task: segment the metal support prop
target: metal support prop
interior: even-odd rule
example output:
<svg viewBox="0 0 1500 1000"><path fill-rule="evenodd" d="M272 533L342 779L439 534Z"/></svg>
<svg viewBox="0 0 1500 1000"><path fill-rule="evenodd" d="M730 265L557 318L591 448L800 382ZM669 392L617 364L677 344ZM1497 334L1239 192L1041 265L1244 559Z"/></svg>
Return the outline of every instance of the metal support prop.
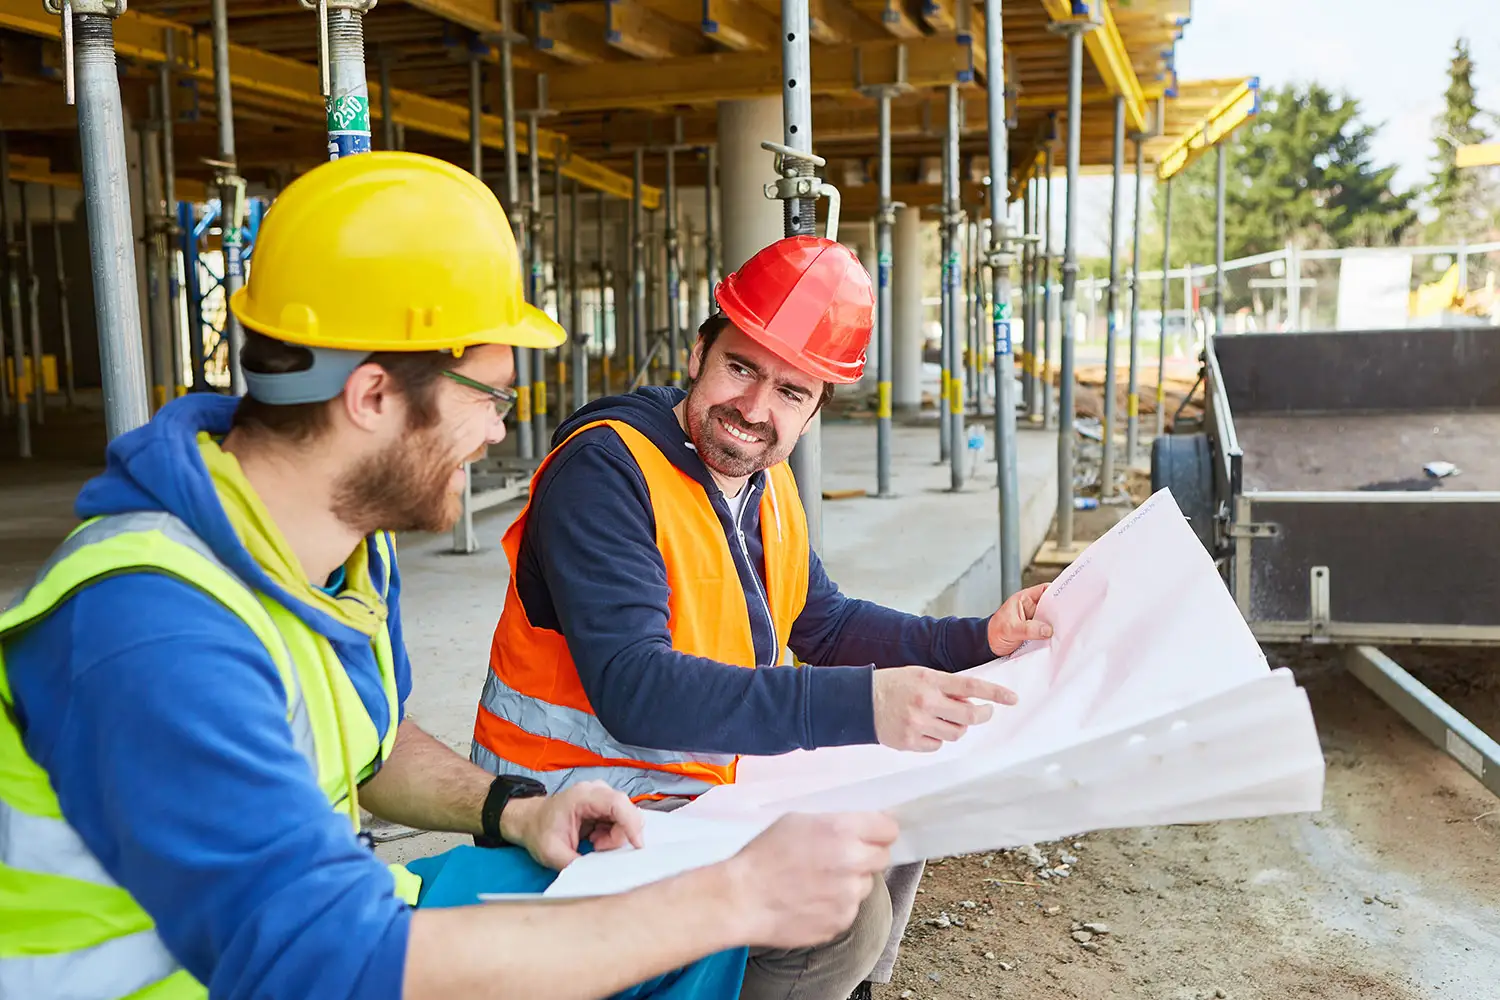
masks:
<svg viewBox="0 0 1500 1000"><path fill-rule="evenodd" d="M716 292L720 268L718 235L715 223L715 197L717 190L717 146L711 145L706 149L705 210L705 273L707 292L707 307L704 315L711 315L717 311Z"/></svg>
<svg viewBox="0 0 1500 1000"><path fill-rule="evenodd" d="M516 128L515 91L512 25L512 3L508 0L501 0L502 23L504 27L501 40L502 106L505 158L506 204L513 233L523 241L529 232L525 208L520 195ZM517 400L515 421L519 457L526 462L536 458L532 430L532 351L518 347L515 351Z"/></svg>
<svg viewBox="0 0 1500 1000"><path fill-rule="evenodd" d="M991 165L990 208L992 227L990 262L993 292L993 332L996 382L995 445L999 491L1000 551L1002 600L1020 589L1020 510L1017 465L1016 417L1010 315L1011 268L1013 260L1007 228L1007 186L1008 142L1004 87L990 86L988 96L989 161ZM991 81L1005 79L1001 0L986 0L986 58Z"/></svg>
<svg viewBox="0 0 1500 1000"><path fill-rule="evenodd" d="M179 242L184 264L183 277L183 294L189 319L186 332L187 349L192 361L190 372L191 380L190 391L207 391L211 388L208 384L206 370L207 362L203 337L202 308L198 254L198 235L195 231L194 205L188 202L179 202L177 207Z"/></svg>
<svg viewBox="0 0 1500 1000"><path fill-rule="evenodd" d="M40 294L40 281L36 271L34 247L34 237L28 201L28 184L23 183L16 185L20 198L20 223L24 241L26 297L28 302L28 316L32 353L33 377L36 405L36 421L39 426L45 423L46 388L39 302Z"/></svg>
<svg viewBox="0 0 1500 1000"><path fill-rule="evenodd" d="M1215 335L1223 332L1226 317L1225 228L1226 161L1223 144L1216 146L1217 167L1216 192L1215 280L1216 300L1215 307L1216 313Z"/></svg>
<svg viewBox="0 0 1500 1000"><path fill-rule="evenodd" d="M1055 426L1054 397L1051 363L1052 319L1052 265L1053 145L1049 140L1044 155L1045 180L1042 186L1045 204L1042 219L1042 251L1040 257L1041 313L1041 383L1043 427L1050 428Z"/></svg>
<svg viewBox="0 0 1500 1000"><path fill-rule="evenodd" d="M973 222L965 222L962 228L963 238L963 327L966 340L967 366L967 400L975 406L975 416L982 416L981 399L981 354L976 311L974 307L974 296L977 285L974 228Z"/></svg>
<svg viewBox="0 0 1500 1000"><path fill-rule="evenodd" d="M227 307L228 301L244 283L242 229L241 224L244 196L244 181L238 176L235 140L226 0L212 0L212 27L216 102L219 140L217 166L221 208L220 219L224 265L223 287L225 299L224 333L227 344L231 391L235 396L244 395L245 385L240 360L244 339L243 328ZM358 77L360 87L364 87L362 48L362 34L360 34ZM333 145L333 103L330 97L329 108L330 152ZM347 26L341 29L341 54L348 51ZM353 76L353 71L345 69L346 78Z"/></svg>
<svg viewBox="0 0 1500 1000"><path fill-rule="evenodd" d="M108 437L112 439L149 421L149 410L140 321L121 94L114 48L113 18L125 12L125 0L114 0L113 4L46 1L48 10L64 16L65 87L71 103L76 87L85 209L88 225Z"/></svg>
<svg viewBox="0 0 1500 1000"><path fill-rule="evenodd" d="M145 122L137 126L141 164L141 190L145 233L143 237L146 277L147 306L146 310L148 355L147 363L148 376L156 409L164 406L172 392L171 364L169 346L166 342L164 311L165 305L161 284L165 263L165 247L159 247L160 233L158 210L163 201L158 184L157 170L152 157L152 128Z"/></svg>
<svg viewBox="0 0 1500 1000"><path fill-rule="evenodd" d="M1059 551L1067 552L1073 549L1073 504L1075 447L1074 368L1077 262L1078 200L1077 193L1080 168L1081 134L1081 104L1084 24L1074 22L1065 26L1069 44L1069 84L1068 89L1064 258L1062 268L1062 309L1058 411L1058 505L1056 517L1056 541Z"/></svg>
<svg viewBox="0 0 1500 1000"><path fill-rule="evenodd" d="M468 58L469 78L469 137L470 171L477 178L483 179L482 109L483 67L479 53L471 51ZM463 465L465 480L460 496L460 512L452 530L452 551L461 554L477 552L478 545L473 522L472 487L472 463L466 461Z"/></svg>
<svg viewBox="0 0 1500 1000"><path fill-rule="evenodd" d="M61 228L56 195L56 185L48 185L48 191L58 299L59 319L63 350L63 384L67 405L71 408L76 404L76 393L70 311Z"/></svg>
<svg viewBox="0 0 1500 1000"><path fill-rule="evenodd" d="M685 233L683 244L683 283L687 291L685 298L688 310L688 318L683 327L683 334L687 350L691 351L692 333L703 321L699 317L699 288L696 250L698 242L691 215L684 223Z"/></svg>
<svg viewBox="0 0 1500 1000"><path fill-rule="evenodd" d="M543 216L541 198L539 150L537 141L538 129L538 113L530 110L527 114L528 172L529 187L527 240L526 244L529 275L526 299L538 309L544 308L544 270L542 248ZM547 452L547 422L548 396L545 367L546 353L541 350L527 352L532 355L532 373L533 407L531 429L534 453L538 458Z"/></svg>
<svg viewBox="0 0 1500 1000"><path fill-rule="evenodd" d="M1116 96L1114 103L1114 119L1109 260L1109 282L1107 296L1106 353L1103 394L1102 460L1099 486L1101 501L1108 502L1115 497L1115 432L1118 420L1116 398L1117 357L1116 353L1117 331L1120 303L1120 273L1119 250L1122 208L1121 197L1126 125L1124 97Z"/></svg>
<svg viewBox="0 0 1500 1000"><path fill-rule="evenodd" d="M1136 461L1139 443L1139 332L1141 287L1140 277L1143 201L1143 141L1138 137L1135 142L1135 197L1133 231L1133 246L1130 285L1129 361L1127 395L1127 429L1125 459L1127 469Z"/></svg>
<svg viewBox="0 0 1500 1000"><path fill-rule="evenodd" d="M618 344L611 346L608 327L608 293L609 279L608 252L605 237L605 194L602 189L596 192L596 233L598 249L599 302L597 328L601 354L601 377L602 395L610 395L611 357L613 350Z"/></svg>
<svg viewBox="0 0 1500 1000"><path fill-rule="evenodd" d="M558 155L553 158L552 196L553 200L553 220L552 235L553 271L552 285L554 292L555 315L560 325L565 320L564 297L567 262L563 248L563 178L562 171L563 157ZM574 349L571 339L555 350L556 394L559 424L565 412L570 412L571 391L568 379L568 373Z"/></svg>
<svg viewBox="0 0 1500 1000"><path fill-rule="evenodd" d="M12 347L9 358L14 386L15 415L18 434L18 454L20 458L32 458L30 424L30 385L36 383L35 373L28 379L22 317L18 253L13 241L12 223L8 206L10 186L7 133L0 131L0 236L4 237L0 248L5 259L6 294ZM123 169L123 154L120 163Z"/></svg>
<svg viewBox="0 0 1500 1000"><path fill-rule="evenodd" d="M879 110L878 208L876 226L878 288L877 321L877 496L891 498L892 392L893 362L893 307L892 278L894 207L891 194L891 92L883 87L878 94Z"/></svg>
<svg viewBox="0 0 1500 1000"><path fill-rule="evenodd" d="M1021 307L1023 325L1022 364L1022 393L1021 408L1029 418L1034 409L1035 386L1033 374L1037 352L1035 329L1033 283L1033 245L1029 242L1022 245L1020 259ZM1022 190L1022 231L1028 234L1035 233L1033 212L1035 205L1033 195L1033 180L1027 179Z"/></svg>
<svg viewBox="0 0 1500 1000"><path fill-rule="evenodd" d="M658 320L660 281L661 248L655 238L655 228L656 210L647 213L647 224L645 246L646 275L645 280L646 322L645 328L648 341L656 337L659 331ZM650 370L654 373L660 369L660 355L664 352L665 344L660 349L653 345L650 349L651 357Z"/></svg>
<svg viewBox="0 0 1500 1000"><path fill-rule="evenodd" d="M1165 364L1168 319L1170 304L1170 283L1169 279L1172 211L1172 177L1165 181L1163 233L1161 301L1161 329L1158 348L1155 433L1159 437L1165 433Z"/></svg>
<svg viewBox="0 0 1500 1000"><path fill-rule="evenodd" d="M385 150L397 150L396 124L393 113L393 99L391 83L391 68L392 58L389 52L383 49L379 56L379 83L381 95L382 145Z"/></svg>
<svg viewBox="0 0 1500 1000"><path fill-rule="evenodd" d="M574 360L572 376L573 409L577 410L587 404L589 384L589 367L588 344L582 333L580 287L579 278L580 236L578 210L580 185L575 179L571 187L569 209L569 240L567 274L569 289L569 326Z"/></svg>
<svg viewBox="0 0 1500 1000"><path fill-rule="evenodd" d="M949 425L950 453L950 488L956 492L964 486L964 462L966 454L964 368L961 331L960 228L964 218L959 177L959 149L962 118L957 84L949 84L947 95L947 121L944 171L948 198L944 206L944 241L946 249L943 268L946 309L944 324L947 329L948 363L950 377L946 417Z"/></svg>
<svg viewBox="0 0 1500 1000"><path fill-rule="evenodd" d="M161 156L163 197L163 211L160 221L166 268L166 335L169 341L172 370L171 384L174 394L184 382L184 371L181 298L182 286L179 278L176 247L178 232L177 220L178 210L175 180L175 124L172 94L174 82L171 66L175 56L175 34L167 31L164 36L165 59L158 69ZM68 367L69 403L72 404L72 361L66 298L59 285L63 308L62 323ZM59 245L58 269L60 283L62 265Z"/></svg>
<svg viewBox="0 0 1500 1000"><path fill-rule="evenodd" d="M648 334L647 321L647 293L645 239L643 224L643 201L642 196L644 151L638 148L634 151L633 166L633 191L630 228L632 281L631 307L632 315L629 349L627 353L627 374L633 376L638 364L645 364ZM601 263L600 293L603 298L604 281ZM601 327L601 346L605 343ZM603 258L603 247L601 242L601 262Z"/></svg>
<svg viewBox="0 0 1500 1000"><path fill-rule="evenodd" d="M678 242L675 161L675 148L669 147L665 152L665 240L668 326L669 340L669 383L674 386L679 386L682 380L681 361L682 336L680 306L679 246Z"/></svg>
<svg viewBox="0 0 1500 1000"><path fill-rule="evenodd" d="M783 144L789 149L807 155L794 158L782 156L783 175L787 177L813 177L816 163L811 157L812 147L810 24L808 0L787 0L781 4L782 50ZM806 430L794 448L790 463L806 513L810 547L816 552L822 549L821 432L821 411L813 415ZM815 225L815 190L807 197L784 198L784 236L813 235ZM836 208L831 208L831 217L835 220L829 228L836 229Z"/></svg>

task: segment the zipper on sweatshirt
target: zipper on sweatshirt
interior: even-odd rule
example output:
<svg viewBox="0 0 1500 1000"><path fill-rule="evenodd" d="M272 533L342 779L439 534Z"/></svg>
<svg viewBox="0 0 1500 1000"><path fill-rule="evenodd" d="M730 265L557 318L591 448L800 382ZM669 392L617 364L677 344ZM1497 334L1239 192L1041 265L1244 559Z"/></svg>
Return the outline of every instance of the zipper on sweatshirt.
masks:
<svg viewBox="0 0 1500 1000"><path fill-rule="evenodd" d="M775 625L764 586L749 554L742 523L745 509L753 502L757 502L758 498L753 494L745 498L736 514L734 529L740 552L747 568L757 596L765 613L765 619L771 632L770 651L768 666L775 666L779 653L776 649ZM747 482L746 489L754 489ZM754 623L752 619L752 632Z"/></svg>

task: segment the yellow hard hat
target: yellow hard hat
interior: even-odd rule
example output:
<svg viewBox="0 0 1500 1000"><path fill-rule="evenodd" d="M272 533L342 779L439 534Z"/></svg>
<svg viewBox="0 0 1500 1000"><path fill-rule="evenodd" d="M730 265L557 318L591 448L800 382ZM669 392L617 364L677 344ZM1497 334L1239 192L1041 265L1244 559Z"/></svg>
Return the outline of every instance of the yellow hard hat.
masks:
<svg viewBox="0 0 1500 1000"><path fill-rule="evenodd" d="M246 328L290 344L351 352L454 350L482 344L503 344L526 348L552 348L564 343L565 331L543 311L523 301L521 261L507 217L492 191L473 175L447 162L419 154L379 151L344 157L316 167L287 186L267 212L256 242L247 283L230 299L230 309Z"/></svg>

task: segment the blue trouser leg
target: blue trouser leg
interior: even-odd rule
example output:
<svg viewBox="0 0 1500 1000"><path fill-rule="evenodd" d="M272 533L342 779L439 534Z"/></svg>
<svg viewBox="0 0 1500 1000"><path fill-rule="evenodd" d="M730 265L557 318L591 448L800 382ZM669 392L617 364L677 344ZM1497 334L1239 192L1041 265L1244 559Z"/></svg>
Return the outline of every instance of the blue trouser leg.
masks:
<svg viewBox="0 0 1500 1000"><path fill-rule="evenodd" d="M555 879L557 873L538 864L521 848L489 849L462 845L445 853L408 862L405 866L424 880L418 903L419 908L440 908L480 903L479 894L500 893L540 893ZM733 1000L739 996L749 951L742 948L710 955L690 965L638 985L615 995L618 1000Z"/></svg>

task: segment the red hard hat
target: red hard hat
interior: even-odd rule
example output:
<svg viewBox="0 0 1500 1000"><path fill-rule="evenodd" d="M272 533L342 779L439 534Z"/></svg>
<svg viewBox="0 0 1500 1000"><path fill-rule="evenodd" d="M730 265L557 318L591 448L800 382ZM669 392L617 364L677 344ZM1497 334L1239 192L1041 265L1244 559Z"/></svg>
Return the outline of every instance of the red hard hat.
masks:
<svg viewBox="0 0 1500 1000"><path fill-rule="evenodd" d="M872 326L874 295L868 272L850 248L825 238L795 235L770 244L719 283L714 293L719 307L738 329L784 360L822 381L843 384L857 382L863 373Z"/></svg>

